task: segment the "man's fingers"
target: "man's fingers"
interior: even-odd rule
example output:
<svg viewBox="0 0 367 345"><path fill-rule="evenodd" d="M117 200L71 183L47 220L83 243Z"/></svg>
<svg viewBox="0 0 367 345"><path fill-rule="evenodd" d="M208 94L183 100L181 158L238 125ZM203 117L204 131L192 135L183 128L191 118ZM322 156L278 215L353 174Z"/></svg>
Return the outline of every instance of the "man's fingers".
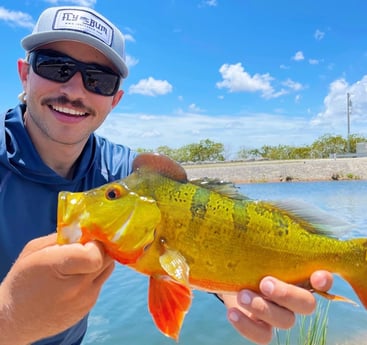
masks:
<svg viewBox="0 0 367 345"><path fill-rule="evenodd" d="M275 327L283 329L287 329L293 326L295 322L295 317L294 313L286 308L266 299L251 291L243 290L238 295L238 303L250 313L251 317L262 321Z"/></svg>
<svg viewBox="0 0 367 345"><path fill-rule="evenodd" d="M220 296L228 308L228 319L240 334L258 344L269 344L272 338L272 332L274 327L284 329L288 329L294 325L296 318L296 314L301 314L306 315L311 313L315 310L316 302L314 295L310 291L311 288L321 291L326 291L330 289L333 282L332 276L329 272L323 271L317 271L312 274L306 288L283 282L273 277L265 277L260 283L260 294L247 290L240 291L237 295L221 294Z"/></svg>
<svg viewBox="0 0 367 345"><path fill-rule="evenodd" d="M228 319L236 330L250 340L259 344L269 344L272 338L273 332L272 333L273 327L266 323L252 318L243 313L239 310L235 308L229 308L227 314Z"/></svg>
<svg viewBox="0 0 367 345"><path fill-rule="evenodd" d="M85 274L96 273L97 275L110 265L113 260L106 254L102 245L96 241L86 243L85 245L77 243L59 246L50 247L45 249L48 255L55 255L55 259L57 256L59 260L55 260L55 264L54 266L58 273L64 276L80 274Z"/></svg>
<svg viewBox="0 0 367 345"><path fill-rule="evenodd" d="M265 297L269 298L273 302L285 308L297 313L305 315L311 314L314 310L316 306L316 301L314 297L310 291L304 289L291 284L288 284L278 280L278 279L271 277L266 277L261 281L260 286L260 290Z"/></svg>
<svg viewBox="0 0 367 345"><path fill-rule="evenodd" d="M57 233L52 234L34 239L27 243L27 244L19 256L21 258L23 258L30 254L31 254L42 249L56 244Z"/></svg>
<svg viewBox="0 0 367 345"><path fill-rule="evenodd" d="M115 266L115 262L113 261L111 262L109 262L109 263L102 272L102 273L98 275L96 279L94 281L95 284L102 286L107 279L109 278L113 271Z"/></svg>
<svg viewBox="0 0 367 345"><path fill-rule="evenodd" d="M333 282L333 277L331 273L327 271L321 271L321 270L313 273L310 278L310 282L312 287L316 290L325 292L331 289Z"/></svg>

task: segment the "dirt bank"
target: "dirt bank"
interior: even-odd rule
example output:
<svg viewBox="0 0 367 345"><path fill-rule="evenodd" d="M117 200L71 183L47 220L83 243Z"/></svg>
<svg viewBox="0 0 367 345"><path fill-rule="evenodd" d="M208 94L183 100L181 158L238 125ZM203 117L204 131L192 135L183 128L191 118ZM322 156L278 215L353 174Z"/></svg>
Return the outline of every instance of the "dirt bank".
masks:
<svg viewBox="0 0 367 345"><path fill-rule="evenodd" d="M238 183L265 182L294 181L317 181L358 179L367 180L367 157L360 158L315 159L309 160L264 161L211 163L190 165L184 165L189 178L211 177Z"/></svg>

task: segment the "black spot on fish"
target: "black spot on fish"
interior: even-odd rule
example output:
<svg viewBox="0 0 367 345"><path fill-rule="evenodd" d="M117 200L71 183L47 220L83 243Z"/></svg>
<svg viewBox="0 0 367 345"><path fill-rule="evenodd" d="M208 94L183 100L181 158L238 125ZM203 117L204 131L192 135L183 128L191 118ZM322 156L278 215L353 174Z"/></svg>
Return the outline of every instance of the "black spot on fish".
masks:
<svg viewBox="0 0 367 345"><path fill-rule="evenodd" d="M204 219L206 212L206 208L210 197L210 193L207 190L198 188L192 198L190 210L192 215L192 219L197 218L199 218Z"/></svg>

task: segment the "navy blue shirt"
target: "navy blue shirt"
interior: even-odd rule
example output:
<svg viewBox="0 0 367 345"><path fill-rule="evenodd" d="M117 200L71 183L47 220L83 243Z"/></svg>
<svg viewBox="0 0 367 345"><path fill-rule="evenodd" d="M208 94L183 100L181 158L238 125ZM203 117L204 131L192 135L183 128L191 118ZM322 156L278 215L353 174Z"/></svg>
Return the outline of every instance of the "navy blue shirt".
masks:
<svg viewBox="0 0 367 345"><path fill-rule="evenodd" d="M58 192L63 191L84 191L127 176L132 170L132 162L137 154L125 146L112 143L96 134L91 135L78 161L74 176L71 180L61 177L44 163L35 148L23 123L23 116L25 109L25 105L20 105L5 113L0 119L0 262L0 282L3 280L26 243L35 238L50 234L56 231L56 216ZM80 344L87 328L87 316L73 327L58 335L35 343L39 345L73 345Z"/></svg>

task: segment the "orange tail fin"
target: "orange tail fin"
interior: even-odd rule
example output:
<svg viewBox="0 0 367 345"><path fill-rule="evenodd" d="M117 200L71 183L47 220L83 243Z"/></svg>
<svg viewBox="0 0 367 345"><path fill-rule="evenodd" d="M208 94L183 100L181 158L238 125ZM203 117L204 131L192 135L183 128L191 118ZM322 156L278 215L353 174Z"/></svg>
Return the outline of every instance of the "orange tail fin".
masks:
<svg viewBox="0 0 367 345"><path fill-rule="evenodd" d="M356 277L351 277L343 276L349 283L350 284L362 303L365 308L367 309L367 267L365 270L365 275L355 278Z"/></svg>
<svg viewBox="0 0 367 345"><path fill-rule="evenodd" d="M367 239L354 239L350 241L354 243L358 248L362 255L362 256L358 261L354 262L347 268L345 272L341 274L344 279L350 284L362 303L367 310Z"/></svg>

